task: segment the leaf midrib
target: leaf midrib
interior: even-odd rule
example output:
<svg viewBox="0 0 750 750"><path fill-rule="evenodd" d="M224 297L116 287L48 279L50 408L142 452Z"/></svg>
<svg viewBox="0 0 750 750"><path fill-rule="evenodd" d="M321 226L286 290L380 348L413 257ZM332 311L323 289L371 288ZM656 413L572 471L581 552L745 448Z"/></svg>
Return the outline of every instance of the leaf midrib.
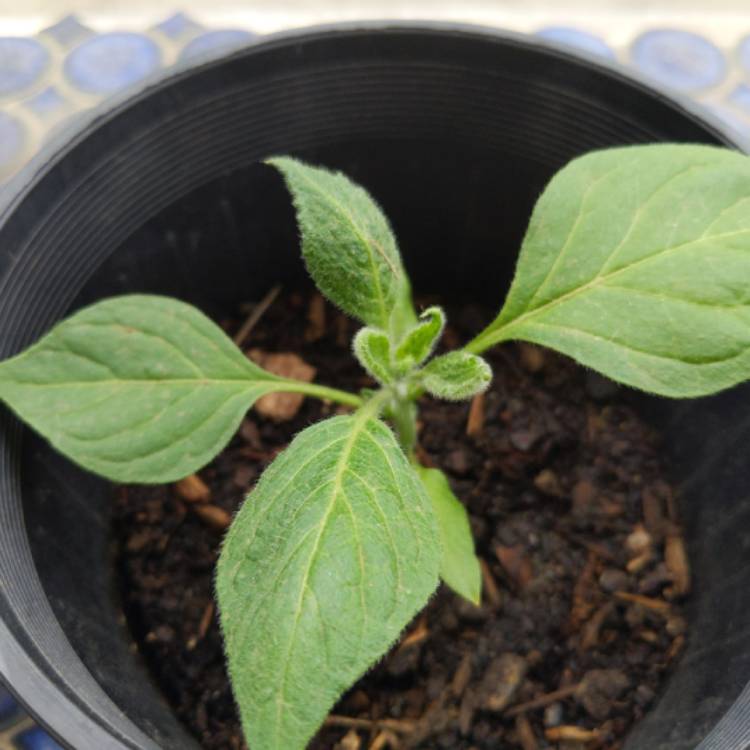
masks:
<svg viewBox="0 0 750 750"><path fill-rule="evenodd" d="M373 400L353 417L354 421L350 434L344 445L336 465L329 502L319 524L319 530L311 550L300 587L288 648L282 663L283 667L282 677L276 699L277 708L274 725L274 747L278 747L282 711L286 704L284 699L291 661L292 651L295 643L305 595L308 588L310 574L315 563L315 559L318 553L321 540L328 524L329 519L337 503L339 495L342 491L342 480L348 469L348 461L359 436L365 429L367 424L378 405ZM366 611L363 607L363 616L366 620Z"/></svg>
<svg viewBox="0 0 750 750"><path fill-rule="evenodd" d="M350 225L361 244L365 246L373 277L379 306L381 310L381 325L385 325L389 319L388 307L385 300L378 270L370 243L362 232L351 214L335 196L311 179L304 171L298 172L305 181L339 209ZM379 243L373 238L374 243L380 255L395 277L398 275L396 269Z"/></svg>
<svg viewBox="0 0 750 750"><path fill-rule="evenodd" d="M661 250L632 262L608 274L604 274L600 272L589 281L538 307L526 311L495 329L489 331L484 342L485 337L480 334L477 338L466 347L467 351L478 353L484 350L472 345L479 344L485 347L512 338L512 329L520 326L525 320L542 314L546 311L594 288L607 285L610 280L629 270L659 259L690 246L703 242L725 239L750 233L750 228L709 236L702 236L669 248Z"/></svg>
<svg viewBox="0 0 750 750"><path fill-rule="evenodd" d="M7 384L28 387L40 387L45 389L56 388L90 388L94 386L105 386L142 385L146 386L165 385L230 385L243 384L249 386L265 384L273 385L275 387L289 385L289 381L272 377L252 378L212 378L208 377L184 378L153 379L142 378L98 379L47 383L35 381L31 382L9 378L3 379L0 373L0 386Z"/></svg>

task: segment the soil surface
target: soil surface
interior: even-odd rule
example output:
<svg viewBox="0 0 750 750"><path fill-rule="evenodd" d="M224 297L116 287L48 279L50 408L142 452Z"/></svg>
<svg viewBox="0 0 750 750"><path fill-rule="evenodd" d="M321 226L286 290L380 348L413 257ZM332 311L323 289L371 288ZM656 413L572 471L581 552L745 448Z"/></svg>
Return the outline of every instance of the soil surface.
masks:
<svg viewBox="0 0 750 750"><path fill-rule="evenodd" d="M687 637L678 602L689 592L690 579L672 490L665 479L657 435L633 412L619 388L554 353L525 345L506 345L487 354L496 375L489 391L471 404L421 403L420 458L447 471L455 491L469 509L484 573L483 604L476 608L443 587L406 631L401 643L343 697L310 747L314 750L438 748L463 750L619 748L628 729L647 712ZM339 409L307 398L300 404L266 402L262 411L284 421L251 412L226 450L198 476L171 487L120 487L115 520L123 599L130 628L159 685L181 719L207 749L245 748L227 676L211 584L222 535L234 512L270 461L302 428ZM293 292L271 302L242 344L257 357L296 351L301 358L271 358L279 368L313 366L316 381L354 390L371 384L350 354L349 343L357 326L317 298ZM466 307L451 310L443 347L454 348L476 333L492 312ZM240 317L224 325L232 333L244 322Z"/></svg>

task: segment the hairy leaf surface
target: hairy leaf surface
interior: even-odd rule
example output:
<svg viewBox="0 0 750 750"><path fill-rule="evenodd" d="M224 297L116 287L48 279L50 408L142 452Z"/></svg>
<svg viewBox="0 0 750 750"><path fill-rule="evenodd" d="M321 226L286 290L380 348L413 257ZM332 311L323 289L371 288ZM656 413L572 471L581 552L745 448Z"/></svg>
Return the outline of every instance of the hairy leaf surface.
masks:
<svg viewBox="0 0 750 750"><path fill-rule="evenodd" d="M687 397L712 393L746 379L750 374L750 159L739 153L713 147L685 145L651 145L621 148L589 154L570 163L550 183L534 209L508 300L496 320L466 348L476 353L501 340L523 339L559 350L614 379L641 389L672 397Z"/></svg>
<svg viewBox="0 0 750 750"><path fill-rule="evenodd" d="M480 565L475 553L474 541L466 508L454 494L444 473L440 470L417 466L417 472L432 502L440 531L443 553L440 571L441 579L457 593L476 605L480 605L482 580Z"/></svg>
<svg viewBox="0 0 750 750"><path fill-rule="evenodd" d="M420 364L430 356L443 331L446 321L444 311L439 307L433 305L420 314L419 322L403 337L396 350L396 360L406 361L410 364Z"/></svg>
<svg viewBox="0 0 750 750"><path fill-rule="evenodd" d="M230 673L249 746L258 750L302 750L341 693L384 653L436 587L441 554L439 536L429 498L388 428L365 409L352 416L334 417L304 430L267 470L238 513L225 541L218 567L217 590Z"/></svg>
<svg viewBox="0 0 750 750"><path fill-rule="evenodd" d="M350 315L373 327L389 330L392 316L397 306L403 306L403 297L408 287L396 242L388 222L378 205L366 191L342 174L309 165L288 157L276 157L267 161L282 173L295 205L302 243L302 250L309 272L319 289L332 301ZM405 317L402 309L398 316Z"/></svg>
<svg viewBox="0 0 750 750"><path fill-rule="evenodd" d="M360 329L354 338L353 349L356 357L365 370L380 383L388 383L392 380L390 356L390 339L386 333L378 329L367 327Z"/></svg>
<svg viewBox="0 0 750 750"><path fill-rule="evenodd" d="M225 446L248 408L260 395L284 388L285 381L261 369L242 354L221 329L193 307L181 302L158 296L134 295L109 299L77 312L20 355L0 363L0 399L63 453L86 468L117 481L150 483L176 480L202 467Z"/></svg>
<svg viewBox="0 0 750 750"><path fill-rule="evenodd" d="M453 351L435 358L429 362L422 370L424 387L433 395L446 400L463 400L483 391L488 387L492 377L492 371L487 362L479 356L463 351Z"/></svg>

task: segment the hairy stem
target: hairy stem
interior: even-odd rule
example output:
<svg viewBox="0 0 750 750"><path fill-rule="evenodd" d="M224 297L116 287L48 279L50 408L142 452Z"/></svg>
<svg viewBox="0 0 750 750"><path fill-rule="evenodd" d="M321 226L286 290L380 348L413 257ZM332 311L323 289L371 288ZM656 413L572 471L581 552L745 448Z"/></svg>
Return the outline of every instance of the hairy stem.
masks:
<svg viewBox="0 0 750 750"><path fill-rule="evenodd" d="M295 392L316 397L322 400L326 400L357 408L361 406L366 402L358 395L334 388L313 383L289 379L285 379L280 381L275 389L278 392Z"/></svg>
<svg viewBox="0 0 750 750"><path fill-rule="evenodd" d="M395 388L392 399L387 411L387 415L391 420L396 432L397 438L408 458L412 459L417 440L417 430L416 426L417 408L416 404L408 393L401 393Z"/></svg>
<svg viewBox="0 0 750 750"><path fill-rule="evenodd" d="M498 329L489 331L485 330L481 332L463 347L464 351L478 355L495 345L510 338L507 330L510 326L506 325Z"/></svg>

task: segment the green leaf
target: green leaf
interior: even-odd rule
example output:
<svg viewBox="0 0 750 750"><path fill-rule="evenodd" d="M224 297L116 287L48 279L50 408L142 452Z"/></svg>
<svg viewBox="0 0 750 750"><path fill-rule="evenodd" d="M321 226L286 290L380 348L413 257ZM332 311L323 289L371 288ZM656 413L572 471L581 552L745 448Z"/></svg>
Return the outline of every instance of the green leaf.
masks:
<svg viewBox="0 0 750 750"><path fill-rule="evenodd" d="M445 324L445 314L440 307L434 306L426 309L420 316L419 322L405 336L396 349L396 360L413 365L419 365L430 356L443 331Z"/></svg>
<svg viewBox="0 0 750 750"><path fill-rule="evenodd" d="M259 368L240 352L219 327L192 306L159 296L132 295L106 300L77 312L20 355L0 363L0 399L63 453L86 468L117 481L150 483L177 480L206 464L230 439L247 410L260 395L285 388L285 381Z"/></svg>
<svg viewBox="0 0 750 750"><path fill-rule="evenodd" d="M654 145L621 148L593 153L573 161L554 178L535 207L506 304L495 321L466 348L477 353L502 340L522 339L554 348L616 380L644 390L671 397L692 397L711 393L745 380L750 374L750 159L742 154L714 147L683 145Z"/></svg>
<svg viewBox="0 0 750 750"><path fill-rule="evenodd" d="M371 376L381 383L389 383L392 379L391 371L390 340L386 333L378 329L366 327L359 330L353 341L353 349L356 357L360 363Z"/></svg>
<svg viewBox="0 0 750 750"><path fill-rule="evenodd" d="M389 330L394 309L403 306L402 294L408 287L397 245L388 222L378 205L366 191L342 174L307 165L290 157L276 157L266 161L282 173L295 205L302 242L302 250L309 272L319 289L332 301L350 315L373 327ZM401 319L406 314L400 309Z"/></svg>
<svg viewBox="0 0 750 750"><path fill-rule="evenodd" d="M435 358L429 362L422 370L422 382L427 391L440 398L448 400L465 400L487 389L492 377L492 371L487 362L479 356L463 351L453 351Z"/></svg>
<svg viewBox="0 0 750 750"><path fill-rule="evenodd" d="M440 531L443 553L440 571L441 579L458 594L477 605L481 604L481 568L475 553L475 548L467 511L465 507L454 494L444 473L439 470L416 465L417 472L432 502Z"/></svg>
<svg viewBox="0 0 750 750"><path fill-rule="evenodd" d="M227 536L218 565L217 592L230 674L249 747L261 750L302 750L343 691L385 652L436 588L441 554L438 531L429 499L389 429L366 408L352 416L330 418L303 431L269 468L241 508Z"/></svg>

